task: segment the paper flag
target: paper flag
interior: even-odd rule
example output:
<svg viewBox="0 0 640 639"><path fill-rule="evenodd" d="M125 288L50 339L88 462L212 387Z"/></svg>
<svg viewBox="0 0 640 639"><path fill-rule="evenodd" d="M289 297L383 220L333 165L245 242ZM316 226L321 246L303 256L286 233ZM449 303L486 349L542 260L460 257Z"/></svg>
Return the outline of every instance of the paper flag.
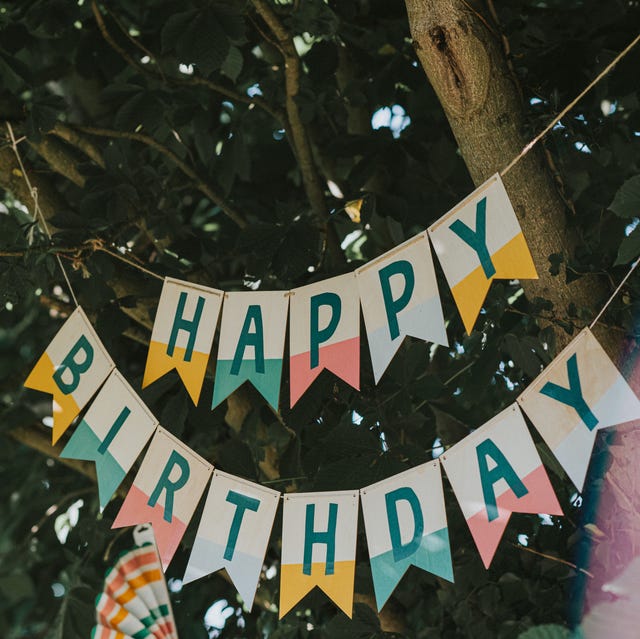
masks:
<svg viewBox="0 0 640 639"><path fill-rule="evenodd" d="M178 639L168 592L157 550L154 545L148 544L127 552L120 556L114 567L107 572L103 591L96 600L97 625L92 632L93 639L123 639L122 631L125 637L154 637L170 639Z"/></svg>
<svg viewBox="0 0 640 639"><path fill-rule="evenodd" d="M183 580L185 584L224 568L240 594L246 606L251 609L261 572L272 527L281 493L219 471L215 470L191 554Z"/></svg>
<svg viewBox="0 0 640 639"><path fill-rule="evenodd" d="M279 617L281 618L295 606L313 587L317 586L351 618L352 614L355 571L355 560L358 508L358 491L339 491L332 492L288 494L284 496Z"/></svg>
<svg viewBox="0 0 640 639"><path fill-rule="evenodd" d="M407 335L447 346L448 342L429 242L425 231L356 270L356 275L367 333L375 381L377 383Z"/></svg>
<svg viewBox="0 0 640 639"><path fill-rule="evenodd" d="M360 492L378 611L382 608L409 567L413 565L453 582L453 573L440 466L439 461L424 464L367 487Z"/></svg>
<svg viewBox="0 0 640 639"><path fill-rule="evenodd" d="M640 418L640 402L625 380L588 328L578 335L529 386L520 396L517 401L534 425L578 489L582 490L597 430Z"/></svg>
<svg viewBox="0 0 640 639"><path fill-rule="evenodd" d="M79 424L60 455L61 458L95 461L101 509L105 507L141 452L157 426L157 420L120 373L114 369L98 393L85 416Z"/></svg>
<svg viewBox="0 0 640 639"><path fill-rule="evenodd" d="M197 405L205 375L215 331L223 299L223 292L210 288L167 277L164 282L151 336L142 386L144 388L175 368L183 382L193 402Z"/></svg>
<svg viewBox="0 0 640 639"><path fill-rule="evenodd" d="M108 376L115 365L100 340L82 309L78 307L69 317L49 344L24 383L25 387L48 393L53 395L53 421L52 442L55 444L74 419L87 404Z"/></svg>
<svg viewBox="0 0 640 639"><path fill-rule="evenodd" d="M233 292L225 294L225 302L221 325L220 340L214 385L212 409L218 405L244 382L249 380L273 407L278 410L288 305L288 293L279 291L259 292Z"/></svg>
<svg viewBox="0 0 640 639"><path fill-rule="evenodd" d="M290 404L294 405L322 370L326 368L355 388L359 390L360 356L360 331L359 300L354 272L292 290L290 301Z"/></svg>
<svg viewBox="0 0 640 639"><path fill-rule="evenodd" d="M493 279L537 279L537 273L524 236L499 174L496 174L430 227L428 232L458 308L467 333L471 333Z"/></svg>
<svg viewBox="0 0 640 639"><path fill-rule="evenodd" d="M158 427L130 490L112 526L116 528L148 522L152 524L164 570L169 565L210 477L213 467L165 429Z"/></svg>
<svg viewBox="0 0 640 639"><path fill-rule="evenodd" d="M485 567L489 567L512 512L529 513L563 514L547 475L518 406L514 403L447 451L440 458L479 551Z"/></svg>

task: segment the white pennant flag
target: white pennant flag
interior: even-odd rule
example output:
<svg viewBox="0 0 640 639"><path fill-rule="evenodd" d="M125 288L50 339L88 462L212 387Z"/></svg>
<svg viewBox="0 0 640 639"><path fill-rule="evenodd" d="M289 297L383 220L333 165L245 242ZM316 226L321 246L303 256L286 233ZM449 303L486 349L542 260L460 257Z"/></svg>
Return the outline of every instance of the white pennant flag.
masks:
<svg viewBox="0 0 640 639"><path fill-rule="evenodd" d="M406 335L448 346L448 342L430 247L426 230L358 269L356 275L367 333L375 381L378 382Z"/></svg>
<svg viewBox="0 0 640 639"><path fill-rule="evenodd" d="M578 489L582 490L596 435L597 430L640 418L640 401L588 328L582 331L521 394L517 401L534 425Z"/></svg>
<svg viewBox="0 0 640 639"><path fill-rule="evenodd" d="M225 568L247 607L251 609L261 572L272 527L281 493L215 469L204 509L183 581L186 584L220 569Z"/></svg>

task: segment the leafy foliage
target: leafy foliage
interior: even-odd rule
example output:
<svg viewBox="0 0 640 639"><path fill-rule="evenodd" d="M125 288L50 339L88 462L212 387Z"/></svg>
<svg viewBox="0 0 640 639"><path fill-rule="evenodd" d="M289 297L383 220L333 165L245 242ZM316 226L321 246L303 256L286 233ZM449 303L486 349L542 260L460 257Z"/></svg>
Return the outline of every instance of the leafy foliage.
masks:
<svg viewBox="0 0 640 639"><path fill-rule="evenodd" d="M106 565L130 540L109 530L122 498L118 496L101 515L94 486L74 471L19 444L9 435L21 426L48 435L40 423L50 412L49 399L21 388L27 373L70 308L54 253L60 254L80 299L120 369L139 390L160 283L106 254L100 247L118 247L151 271L230 290L290 288L349 271L405 240L438 218L473 189L438 100L425 79L410 39L404 4L398 1L312 0L267 4L293 41L301 63L294 95L278 37L257 8L260 4L215 0L118 0L107 3L28 0L0 3L0 113L25 140L18 145L54 235L50 241L32 220L30 202L6 139L0 146L0 292L0 375L3 445L0 451L0 633L5 638L89 636L92 592L97 594ZM193 407L173 374L140 393L165 426L222 469L285 490L356 489L431 459L508 405L554 354L553 329L538 327L542 317L572 333L594 309L551 309L544 299L525 300L517 282L494 283L475 331L466 336L446 284L438 273L451 350L407 340L379 384L374 385L365 342L362 349L363 377L359 393L324 372L294 408L288 408L286 380L278 417L248 388L212 412L208 407L213 377L208 376L199 406ZM568 608L569 594L582 588L571 567L547 557L583 563L592 519L542 443L540 449L567 517L514 516L491 568L485 572L449 486L445 483L456 583L450 584L411 568L380 616L371 611L372 587L363 529L359 527L355 617L350 622L316 591L280 623L277 618L280 529L276 522L254 612L243 610L232 586L218 574L182 589L180 582L193 539L192 525L169 571L179 628L186 637L382 637L388 628L400 635L424 637L558 637L531 625L576 623L582 600ZM604 273L617 282L640 251L638 230L640 117L636 51L595 88L545 139L564 196L577 248L571 256L549 256L551 269L566 259L573 274ZM513 0L498 7L500 24L487 20L507 38L533 136L636 34L638 7L627 2ZM607 319L637 339L638 278L613 305ZM287 109L295 108L317 172L324 210L314 208L300 150ZM233 611L222 628L205 628L205 611L223 599ZM60 518L81 498L78 521L62 542ZM363 200L357 223L344 210L353 200Z"/></svg>

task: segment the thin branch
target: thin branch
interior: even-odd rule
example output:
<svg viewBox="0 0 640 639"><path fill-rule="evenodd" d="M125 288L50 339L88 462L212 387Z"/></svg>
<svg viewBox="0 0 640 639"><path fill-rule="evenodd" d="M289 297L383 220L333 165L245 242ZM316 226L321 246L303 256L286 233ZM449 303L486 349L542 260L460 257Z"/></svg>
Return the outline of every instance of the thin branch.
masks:
<svg viewBox="0 0 640 639"><path fill-rule="evenodd" d="M76 129L87 134L115 139L126 139L139 142L157 151L169 159L188 177L192 180L196 188L213 202L233 221L242 229L246 228L248 224L243 215L232 207L199 176L196 171L173 152L150 136L142 133L120 131L79 125Z"/></svg>
<svg viewBox="0 0 640 639"><path fill-rule="evenodd" d="M289 131L299 164L304 185L313 212L318 221L325 226L328 220L324 192L318 171L314 160L310 141L303 123L296 100L300 88L301 68L301 63L290 34L285 28L266 0L252 0L254 6L275 37L284 59L284 70L286 94L286 108L289 124Z"/></svg>
<svg viewBox="0 0 640 639"><path fill-rule="evenodd" d="M98 27L105 41L132 67L144 74L165 83L171 83L182 86L203 86L233 101L247 104L251 107L255 106L260 108L269 114L282 126L286 126L286 118L284 113L279 109L271 105L265 100L259 96L252 97L244 95L224 86L200 76L168 77L162 70L158 62L158 58L136 41L136 46L141 48L151 57L155 60L158 71L136 60L115 41L108 30L95 0L92 0L92 10ZM113 14L109 14L122 31L124 28Z"/></svg>
<svg viewBox="0 0 640 639"><path fill-rule="evenodd" d="M91 142L87 137L82 135L72 128L58 121L50 133L59 137L82 152L99 166L105 169L105 163L101 152L96 145Z"/></svg>

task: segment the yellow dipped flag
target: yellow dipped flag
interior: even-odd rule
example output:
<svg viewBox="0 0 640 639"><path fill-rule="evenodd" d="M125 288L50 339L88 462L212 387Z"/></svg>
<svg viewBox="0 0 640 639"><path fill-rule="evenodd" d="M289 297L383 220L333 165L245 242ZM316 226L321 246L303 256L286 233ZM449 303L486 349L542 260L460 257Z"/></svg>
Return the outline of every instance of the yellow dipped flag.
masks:
<svg viewBox="0 0 640 639"><path fill-rule="evenodd" d="M537 273L530 252L518 221L499 174L497 173L429 228L428 233L453 295L467 333L471 332L485 299L491 283L495 279L537 279Z"/></svg>
<svg viewBox="0 0 640 639"><path fill-rule="evenodd" d="M358 491L339 491L337 492L301 493L284 496L279 618L283 617L316 585L351 619L352 613L355 570L355 560L358 508Z"/></svg>
<svg viewBox="0 0 640 639"><path fill-rule="evenodd" d="M43 353L24 383L25 387L53 395L53 422L52 443L55 444L74 419L87 404L103 383L115 366L113 362L82 309L78 307L69 317Z"/></svg>
<svg viewBox="0 0 640 639"><path fill-rule="evenodd" d="M215 331L223 299L223 292L214 289L167 277L164 283L151 336L142 386L144 388L175 368L183 382L193 402L197 405L205 375Z"/></svg>

